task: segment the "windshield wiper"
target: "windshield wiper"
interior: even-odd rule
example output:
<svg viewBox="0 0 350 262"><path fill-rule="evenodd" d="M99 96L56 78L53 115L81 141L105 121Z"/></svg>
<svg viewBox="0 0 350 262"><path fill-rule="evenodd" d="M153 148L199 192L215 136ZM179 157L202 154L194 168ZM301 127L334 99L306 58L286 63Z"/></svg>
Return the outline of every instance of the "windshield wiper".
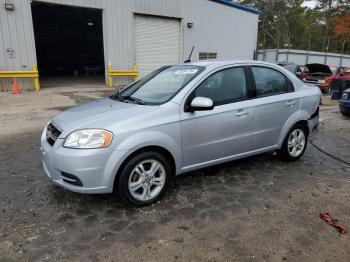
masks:
<svg viewBox="0 0 350 262"><path fill-rule="evenodd" d="M113 95L109 98L119 101L124 102L125 102L125 100L122 96L121 97L119 93L117 93Z"/></svg>
<svg viewBox="0 0 350 262"><path fill-rule="evenodd" d="M138 104L143 105L146 103L140 99L134 97L128 96L122 96L118 93L117 93L113 95L109 98L123 102L127 102L126 103L130 102Z"/></svg>
<svg viewBox="0 0 350 262"><path fill-rule="evenodd" d="M122 97L122 99L127 100L128 100L137 104L143 105L146 103L142 100L131 96L124 96L126 97Z"/></svg>

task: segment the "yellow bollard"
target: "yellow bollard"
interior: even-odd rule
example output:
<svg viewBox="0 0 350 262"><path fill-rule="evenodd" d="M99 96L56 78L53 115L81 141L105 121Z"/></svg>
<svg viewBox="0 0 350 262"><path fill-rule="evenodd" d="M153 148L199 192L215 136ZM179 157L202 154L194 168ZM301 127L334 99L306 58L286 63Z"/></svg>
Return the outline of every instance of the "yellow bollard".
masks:
<svg viewBox="0 0 350 262"><path fill-rule="evenodd" d="M39 91L40 89L39 75L37 67L34 63L32 67L33 72L34 72L38 75L34 77L33 76L34 84L35 91Z"/></svg>
<svg viewBox="0 0 350 262"><path fill-rule="evenodd" d="M113 86L113 79L111 75L112 69L112 65L110 62L108 65L108 86L111 87Z"/></svg>

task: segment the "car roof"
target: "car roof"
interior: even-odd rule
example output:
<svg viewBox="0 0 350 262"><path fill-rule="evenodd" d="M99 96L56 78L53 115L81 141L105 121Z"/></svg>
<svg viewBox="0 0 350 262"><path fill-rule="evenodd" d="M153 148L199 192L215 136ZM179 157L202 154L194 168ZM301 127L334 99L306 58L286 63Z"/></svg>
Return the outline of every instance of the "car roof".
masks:
<svg viewBox="0 0 350 262"><path fill-rule="evenodd" d="M207 60L205 61L201 61L184 64L187 65L191 65L207 67L219 67L229 65L238 65L245 64L264 65L270 65L276 66L276 64L262 61L250 60Z"/></svg>
<svg viewBox="0 0 350 262"><path fill-rule="evenodd" d="M288 62L282 61L284 62L277 62L276 64L283 66L290 65L299 65L297 64L292 62Z"/></svg>
<svg viewBox="0 0 350 262"><path fill-rule="evenodd" d="M228 66L236 66L234 65L241 66L249 65L264 66L271 67L276 69L277 70L282 70L288 75L293 78L294 74L286 69L274 63L262 61L252 60L224 60L226 61L220 60L207 60L205 61L201 61L189 63L181 64L183 65L187 65L200 66L205 67L206 70L214 70L221 67Z"/></svg>

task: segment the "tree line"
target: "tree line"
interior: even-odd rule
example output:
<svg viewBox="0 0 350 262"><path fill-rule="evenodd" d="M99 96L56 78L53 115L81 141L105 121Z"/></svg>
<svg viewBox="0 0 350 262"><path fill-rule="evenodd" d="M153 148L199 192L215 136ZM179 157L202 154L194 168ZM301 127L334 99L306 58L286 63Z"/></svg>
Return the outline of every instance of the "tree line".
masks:
<svg viewBox="0 0 350 262"><path fill-rule="evenodd" d="M258 9L261 13L259 20L258 45L258 49L267 49L271 48L284 49L295 49L339 53L350 54L350 0L240 0L241 3Z"/></svg>

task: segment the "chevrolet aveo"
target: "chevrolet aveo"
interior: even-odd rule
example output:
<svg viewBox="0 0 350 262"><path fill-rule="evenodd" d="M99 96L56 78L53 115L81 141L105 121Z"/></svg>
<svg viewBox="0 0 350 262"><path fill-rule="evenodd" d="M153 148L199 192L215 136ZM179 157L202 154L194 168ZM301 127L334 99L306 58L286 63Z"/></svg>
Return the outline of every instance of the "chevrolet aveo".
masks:
<svg viewBox="0 0 350 262"><path fill-rule="evenodd" d="M306 85L291 73L277 65L254 61L212 61L168 66L164 66L128 86L116 94L110 97L89 102L69 109L52 119L45 128L41 138L41 148L44 171L53 183L72 191L82 193L106 193L117 192L123 201L136 206L143 206L158 201L174 176L189 171L269 151L276 151L281 158L288 161L295 161L303 155L307 145L307 137L318 126L318 116L321 94L318 88Z"/></svg>

